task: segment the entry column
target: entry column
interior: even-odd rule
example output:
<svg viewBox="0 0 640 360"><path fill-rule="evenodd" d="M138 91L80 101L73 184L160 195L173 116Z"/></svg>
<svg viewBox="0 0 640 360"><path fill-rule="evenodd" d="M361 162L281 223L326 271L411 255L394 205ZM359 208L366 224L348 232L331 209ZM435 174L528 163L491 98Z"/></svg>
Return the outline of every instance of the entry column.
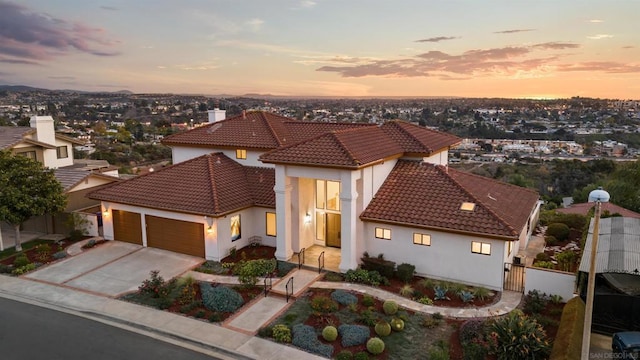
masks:
<svg viewBox="0 0 640 360"><path fill-rule="evenodd" d="M292 187L290 178L286 175L285 166L277 165L275 171L275 183L274 190L276 198L276 220L277 226L276 249L275 255L278 260L287 261L293 254L291 240L291 193Z"/></svg>

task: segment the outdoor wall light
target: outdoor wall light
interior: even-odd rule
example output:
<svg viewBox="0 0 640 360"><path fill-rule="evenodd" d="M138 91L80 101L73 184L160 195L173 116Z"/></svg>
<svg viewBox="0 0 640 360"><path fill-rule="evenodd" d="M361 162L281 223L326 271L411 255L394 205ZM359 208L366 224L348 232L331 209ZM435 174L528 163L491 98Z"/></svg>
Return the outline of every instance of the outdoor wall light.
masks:
<svg viewBox="0 0 640 360"><path fill-rule="evenodd" d="M311 223L312 217L311 219L311 214L307 212L304 218L304 223L307 224Z"/></svg>
<svg viewBox="0 0 640 360"><path fill-rule="evenodd" d="M207 232L208 234L212 234L213 233L213 229L212 226L210 226L207 228Z"/></svg>
<svg viewBox="0 0 640 360"><path fill-rule="evenodd" d="M104 205L104 211L102 213L104 217L109 216L109 207L108 205Z"/></svg>

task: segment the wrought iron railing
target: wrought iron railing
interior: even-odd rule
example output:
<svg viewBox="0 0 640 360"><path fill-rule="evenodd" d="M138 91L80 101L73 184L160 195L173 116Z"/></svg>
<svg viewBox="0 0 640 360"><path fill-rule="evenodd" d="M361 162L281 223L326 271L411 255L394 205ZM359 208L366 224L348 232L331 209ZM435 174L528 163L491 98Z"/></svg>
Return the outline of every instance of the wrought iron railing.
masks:
<svg viewBox="0 0 640 360"><path fill-rule="evenodd" d="M301 248L300 252L298 254L298 266L300 270L305 261L305 248Z"/></svg>
<svg viewBox="0 0 640 360"><path fill-rule="evenodd" d="M273 274L272 272L268 274L267 274L264 279L264 296L266 297L268 293L272 288L272 280Z"/></svg>
<svg viewBox="0 0 640 360"><path fill-rule="evenodd" d="M285 287L286 291L286 302L288 303L289 298L293 296L293 277L291 277L287 282Z"/></svg>
<svg viewBox="0 0 640 360"><path fill-rule="evenodd" d="M324 269L325 263L325 253L326 252L322 251L319 256L318 259L318 270L320 274L323 269Z"/></svg>

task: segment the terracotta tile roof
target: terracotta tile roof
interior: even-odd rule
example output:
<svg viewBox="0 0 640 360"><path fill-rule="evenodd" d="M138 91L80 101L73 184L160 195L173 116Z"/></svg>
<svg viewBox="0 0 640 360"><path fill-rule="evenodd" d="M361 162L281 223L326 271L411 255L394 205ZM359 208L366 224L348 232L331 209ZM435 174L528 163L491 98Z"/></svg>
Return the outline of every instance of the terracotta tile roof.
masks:
<svg viewBox="0 0 640 360"><path fill-rule="evenodd" d="M275 184L275 174L273 169L257 167L245 167L221 153L212 153L170 166L158 171L150 173L125 181L113 184L89 194L90 198L100 200L173 211L213 216L218 216L244 208L256 205L260 206L275 207L275 196L272 191Z"/></svg>
<svg viewBox="0 0 640 360"><path fill-rule="evenodd" d="M114 177L93 172L70 167L65 167L61 168L54 169L54 174L56 178L61 184L63 187L65 192L67 192L86 179L90 177L97 177L113 181L120 181L121 179Z"/></svg>
<svg viewBox="0 0 640 360"><path fill-rule="evenodd" d="M372 127L376 127L376 124L356 123L336 123L310 122L293 121L285 123L285 124L289 131L292 141L296 143L314 138L329 132L355 128Z"/></svg>
<svg viewBox="0 0 640 360"><path fill-rule="evenodd" d="M261 149L274 149L291 143L289 132L283 123L294 120L281 116L266 112L253 111L237 116L196 128L186 132L169 136L161 141L167 145L183 145L215 147L235 147Z"/></svg>
<svg viewBox="0 0 640 360"><path fill-rule="evenodd" d="M25 139L25 136L35 133L36 129L29 127L0 126L0 150L5 149L11 148L17 144Z"/></svg>
<svg viewBox="0 0 640 360"><path fill-rule="evenodd" d="M360 217L362 220L388 222L411 226L479 234L502 239L516 239L527 222L530 213L536 205L539 196L533 191L487 178L417 161L399 160L390 174ZM463 202L475 203L474 211L466 211L459 209Z"/></svg>
<svg viewBox="0 0 640 360"><path fill-rule="evenodd" d="M351 168L355 168L391 157L400 157L403 152L402 148L392 140L377 126L359 127L322 134L312 139L271 151L261 156L260 160L266 163L282 163L301 164L311 166L317 166Z"/></svg>
<svg viewBox="0 0 640 360"><path fill-rule="evenodd" d="M459 143L461 139L453 135L433 130L400 120L395 120L384 123L381 127L384 131L403 148L405 153L431 154Z"/></svg>
<svg viewBox="0 0 640 360"><path fill-rule="evenodd" d="M619 214L624 217L628 217L633 218L640 219L640 214L609 202L605 202L607 203L602 203L601 208L602 213L607 212L610 214ZM573 204L566 208L559 208L555 210L560 213L571 214L575 214L588 215L589 211L595 206L595 203L580 203L576 204Z"/></svg>

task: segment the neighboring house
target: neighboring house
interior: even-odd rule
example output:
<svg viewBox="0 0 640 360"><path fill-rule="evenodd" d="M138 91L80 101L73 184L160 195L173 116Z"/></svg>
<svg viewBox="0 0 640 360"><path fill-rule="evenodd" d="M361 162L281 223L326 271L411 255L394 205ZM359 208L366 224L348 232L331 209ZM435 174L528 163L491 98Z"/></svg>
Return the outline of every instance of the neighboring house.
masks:
<svg viewBox="0 0 640 360"><path fill-rule="evenodd" d="M28 157L40 162L46 167L54 170L55 176L61 183L68 198L68 203L64 213L69 213L100 205L98 201L86 198L86 193L91 189L111 182L118 181L117 171L105 161L94 161L88 160L74 161L73 146L85 144L84 142L55 132L54 121L51 116L32 116L30 120L30 127L22 127L0 126L0 150L10 149L13 154ZM65 221L66 216L54 216L46 215L32 218L23 224L23 229L47 233L66 233ZM97 218L93 222L97 223ZM96 212L100 212L99 208Z"/></svg>
<svg viewBox="0 0 640 360"><path fill-rule="evenodd" d="M617 214L621 216L640 219L640 214L609 202L604 202L606 203L601 203L601 210L603 214L613 215ZM578 214L586 216L590 213L588 212L595 207L595 202L585 203L571 204L567 207L555 209L558 213L569 214Z"/></svg>
<svg viewBox="0 0 640 360"><path fill-rule="evenodd" d="M276 258L287 261L301 249L316 245L340 248L340 271L355 269L365 251L374 256L383 253L386 259L414 264L418 274L499 289L503 288L504 264L511 261L518 249L524 248L535 226L539 210L538 196L534 191L447 168L448 149L461 141L457 137L401 121L391 121L382 125L366 124L302 122L265 112L248 112L236 117L221 120L218 112L210 111L210 124L165 138L163 143L172 147L174 165L140 177L110 185L88 195L102 202L105 238L127 241L218 260L228 255L231 248L242 248L259 237L265 245L276 246Z"/></svg>

